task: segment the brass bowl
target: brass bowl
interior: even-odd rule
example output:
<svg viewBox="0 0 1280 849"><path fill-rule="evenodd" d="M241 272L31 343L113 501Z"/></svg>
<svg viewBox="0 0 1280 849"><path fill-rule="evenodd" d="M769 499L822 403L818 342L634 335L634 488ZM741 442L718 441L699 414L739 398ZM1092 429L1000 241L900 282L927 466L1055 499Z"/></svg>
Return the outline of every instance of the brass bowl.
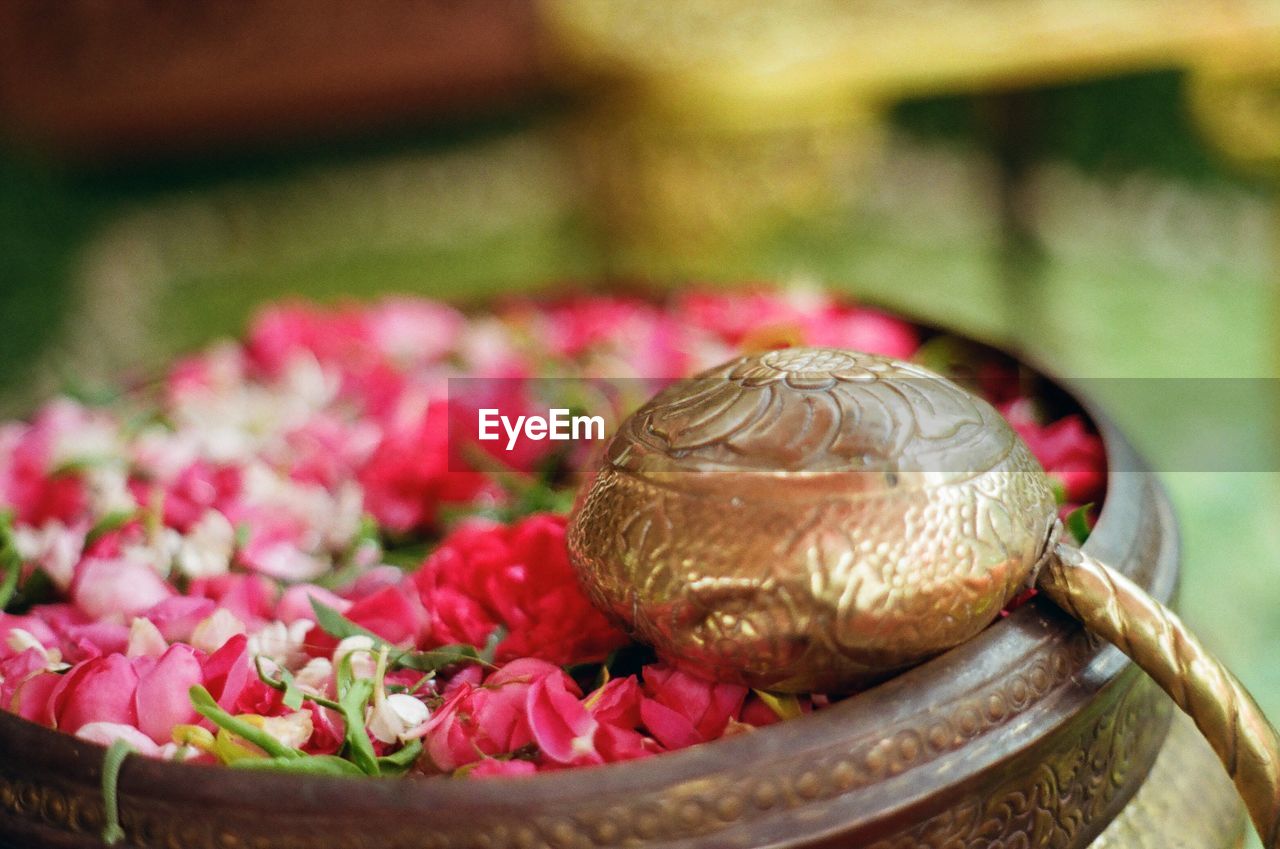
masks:
<svg viewBox="0 0 1280 849"><path fill-rule="evenodd" d="M127 845L181 849L313 849L323 847L515 849L627 846L865 846L877 849L1052 846L1061 849L1089 846L1143 784L1167 735L1173 705L1115 649L1098 643L1053 606L1033 601L954 650L826 710L765 729L648 760L523 778L479 780L352 779L271 775L129 758L119 777L119 807ZM0 712L0 842L18 846L97 847L104 819L101 748ZM1120 568L1162 602L1171 600L1179 571L1176 526L1167 498L1144 466L1119 431L1081 402L1101 429L1109 462L1108 497L1086 550ZM1221 798L1223 782L1204 772L1206 785ZM1225 824L1223 834L1238 834L1239 817Z"/></svg>

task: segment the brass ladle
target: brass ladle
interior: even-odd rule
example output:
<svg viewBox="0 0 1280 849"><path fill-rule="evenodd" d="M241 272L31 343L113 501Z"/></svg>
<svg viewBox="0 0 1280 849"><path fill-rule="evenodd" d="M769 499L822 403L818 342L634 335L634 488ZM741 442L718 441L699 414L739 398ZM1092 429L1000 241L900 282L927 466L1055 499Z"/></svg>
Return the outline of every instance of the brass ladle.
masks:
<svg viewBox="0 0 1280 849"><path fill-rule="evenodd" d="M742 358L666 388L625 421L607 447L605 464L579 496L569 530L570 556L594 602L665 657L720 679L777 691L842 692L872 682L960 644L986 627L1018 591L1034 583L1049 599L1128 655L1190 715L1228 770L1267 849L1280 849L1280 743L1277 734L1243 686L1172 613L1121 574L1059 539L1061 528L1048 478L1019 437L989 404L939 375L907 362L837 349L791 348Z"/></svg>

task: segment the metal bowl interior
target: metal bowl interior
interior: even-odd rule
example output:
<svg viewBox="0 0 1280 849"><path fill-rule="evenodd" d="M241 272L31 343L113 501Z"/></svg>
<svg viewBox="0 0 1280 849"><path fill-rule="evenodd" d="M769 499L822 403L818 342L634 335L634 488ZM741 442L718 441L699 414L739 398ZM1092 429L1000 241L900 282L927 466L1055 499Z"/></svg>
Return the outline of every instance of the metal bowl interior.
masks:
<svg viewBox="0 0 1280 849"><path fill-rule="evenodd" d="M128 758L119 777L119 809L128 845L219 849L297 847L488 847L689 846L1087 846L1144 780L1167 730L1171 705L1115 649L1099 644L1046 601L1032 601L962 646L831 708L752 733L637 762L506 780L352 779L274 775ZM98 847L104 812L100 778L104 749L0 712L0 840L19 846ZM1168 501L1122 435L1083 399L1074 398L1102 432L1109 462L1108 496L1086 550L1126 572L1162 602L1174 595L1178 557L1175 525Z"/></svg>

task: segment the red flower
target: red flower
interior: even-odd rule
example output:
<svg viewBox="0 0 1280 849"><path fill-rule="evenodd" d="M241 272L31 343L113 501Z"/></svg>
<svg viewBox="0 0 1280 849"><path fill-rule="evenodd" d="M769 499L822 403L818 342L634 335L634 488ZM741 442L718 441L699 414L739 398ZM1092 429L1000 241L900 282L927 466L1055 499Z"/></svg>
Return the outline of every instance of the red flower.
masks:
<svg viewBox="0 0 1280 849"><path fill-rule="evenodd" d="M647 666L643 672L645 692L649 695L641 704L640 711L645 725L657 740L669 749L677 749L719 738L724 732L730 720L737 716L748 693L748 687L713 682L661 664Z"/></svg>
<svg viewBox="0 0 1280 849"><path fill-rule="evenodd" d="M292 360L299 355L309 355L321 362L341 361L345 354L370 354L364 328L357 311L324 309L312 305L297 303L274 306L261 312L251 324L245 346L249 361L267 375L276 376L283 372Z"/></svg>
<svg viewBox="0 0 1280 849"><path fill-rule="evenodd" d="M446 538L412 579L432 620L428 640L429 645L460 643L482 646L499 625L508 632L496 649L499 663L517 657L536 657L561 665L601 659L628 639L591 605L579 586L566 552L564 516L533 515L510 526L467 524Z"/></svg>
<svg viewBox="0 0 1280 849"><path fill-rule="evenodd" d="M735 347L762 342L772 347L772 342L849 348L901 358L909 358L919 346L918 334L910 324L874 310L840 305L826 294L801 292L773 292L765 290L752 292L698 293L681 297L678 308L689 323L719 336L728 344Z"/></svg>
<svg viewBox="0 0 1280 849"><path fill-rule="evenodd" d="M1078 504L1099 501L1104 493L1106 478L1106 462L1105 451L1101 438L1089 430L1080 414L1072 414L1043 426L1036 417L1031 403L1024 399L1003 406L1000 410L1049 475L1061 483L1067 502Z"/></svg>
<svg viewBox="0 0 1280 849"><path fill-rule="evenodd" d="M247 637L241 633L228 639L221 648L209 655L203 664L202 672L205 687L221 707L228 710L233 709L250 683L259 680L249 658Z"/></svg>
<svg viewBox="0 0 1280 849"><path fill-rule="evenodd" d="M365 506L380 524L396 532L405 532L429 527L435 522L437 509L442 504L467 502L492 485L483 475L463 470L461 459L455 457L451 469L447 404L443 401L434 401L411 425L394 427L388 432L359 473L359 480L365 491Z"/></svg>
<svg viewBox="0 0 1280 849"><path fill-rule="evenodd" d="M346 618L394 645L408 647L415 645L426 626L427 618L411 588L408 592L401 586L387 586L352 603L340 598L341 604L338 608ZM339 643L337 639L314 628L307 636L307 649L312 655L329 656ZM308 593L327 605L326 597L313 589ZM314 612L309 609L299 618L314 619Z"/></svg>
<svg viewBox="0 0 1280 849"><path fill-rule="evenodd" d="M642 758L662 751L658 743L638 730L642 724L641 708L643 697L637 678L633 675L614 679L588 696L584 703L598 724L593 744L605 762L616 762Z"/></svg>
<svg viewBox="0 0 1280 849"><path fill-rule="evenodd" d="M243 472L239 467L216 465L203 460L194 462L182 470L164 492L162 500L165 524L185 533L211 508L225 509L241 491L243 480ZM145 484L134 482L132 486L135 498L142 504L153 503L156 499L151 497Z"/></svg>

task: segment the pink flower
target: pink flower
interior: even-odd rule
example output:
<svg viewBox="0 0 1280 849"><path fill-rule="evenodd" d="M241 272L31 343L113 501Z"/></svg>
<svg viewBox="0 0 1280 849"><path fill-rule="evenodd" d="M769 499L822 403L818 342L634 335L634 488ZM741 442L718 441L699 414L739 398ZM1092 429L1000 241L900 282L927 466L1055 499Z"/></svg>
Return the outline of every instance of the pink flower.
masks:
<svg viewBox="0 0 1280 849"><path fill-rule="evenodd" d="M478 762L466 774L473 777L514 777L534 775L537 771L536 765L531 761L519 759L511 759L501 760L494 758L485 758Z"/></svg>
<svg viewBox="0 0 1280 849"><path fill-rule="evenodd" d="M443 772L450 772L488 756L508 754L534 741L529 719L529 694L535 683L547 677L566 678L565 689L575 687L561 669L544 661L526 658L511 662L493 674L479 687L466 683L454 689L422 729L425 752L436 768Z"/></svg>
<svg viewBox="0 0 1280 849"><path fill-rule="evenodd" d="M129 627L121 622L96 622L73 604L55 603L35 606L28 617L22 617L29 622L31 616L43 624L43 628L32 631L24 625L16 625L32 632L45 646L48 632L52 631L65 661L74 663L81 660L123 650L128 638Z"/></svg>
<svg viewBox="0 0 1280 849"><path fill-rule="evenodd" d="M498 645L496 658L501 662L516 657L537 657L560 665L601 659L628 639L593 607L580 588L566 552L564 516L532 515L510 526L469 524L447 537L412 578L431 620L428 644L463 643L482 646L500 624L508 634Z"/></svg>
<svg viewBox="0 0 1280 849"><path fill-rule="evenodd" d="M95 721L83 725L75 732L76 736L87 741L106 747L121 739L129 743L134 752L150 757L162 757L163 747L151 738L132 726L115 722Z"/></svg>
<svg viewBox="0 0 1280 849"><path fill-rule="evenodd" d="M696 292L681 296L672 309L692 326L719 336L727 344L736 348L761 331L779 328L799 329L807 311L784 294L766 290L740 291ZM824 306L829 302L827 298L819 296L817 300Z"/></svg>
<svg viewBox="0 0 1280 849"><path fill-rule="evenodd" d="M15 648L7 638L15 630L19 629L34 637L36 641L46 648L59 648L59 637L50 626L36 614L22 615L10 614L0 611L0 661L28 650L23 647Z"/></svg>
<svg viewBox="0 0 1280 849"><path fill-rule="evenodd" d="M321 362L340 362L351 357L369 356L368 339L358 311L354 309L330 310L311 305L296 303L273 306L260 313L251 325L245 345L246 356L254 366L269 376L279 376L298 355L313 357Z"/></svg>
<svg viewBox="0 0 1280 849"><path fill-rule="evenodd" d="M135 706L139 729L158 744L169 742L174 725L194 722L197 716L191 704L188 692L192 686L203 683L202 659L189 645L176 644L171 646L148 669L149 663L136 664L145 670L139 675L135 696Z"/></svg>
<svg viewBox="0 0 1280 849"><path fill-rule="evenodd" d="M193 721L196 717L187 694L190 687L202 683L203 677L199 658L189 646L173 645L158 659L140 657L131 659L119 654L108 655L81 662L63 675L49 693L47 723L71 734L91 723L110 723L135 727L159 745L168 742L174 725Z"/></svg>
<svg viewBox="0 0 1280 849"><path fill-rule="evenodd" d="M805 344L819 346L846 348L908 360L919 348L919 337L914 327L904 321L873 310L861 308L834 307L807 322Z"/></svg>
<svg viewBox="0 0 1280 849"><path fill-rule="evenodd" d="M82 726L90 722L109 722L137 726L137 708L135 697L138 680L138 673L133 663L121 654L112 654L82 662L64 674L50 695L48 725L73 734Z"/></svg>
<svg viewBox="0 0 1280 849"><path fill-rule="evenodd" d="M88 615L96 619L124 623L152 608L174 595L174 590L145 562L138 558L123 555L116 558L90 557L83 560L77 568L71 591L72 598L78 607Z"/></svg>
<svg viewBox="0 0 1280 849"><path fill-rule="evenodd" d="M303 425L285 434L286 451L281 451L280 464L288 468L289 477L296 481L316 484L331 490L336 490L341 483L354 476L354 472L367 461L377 445L380 435L378 427L368 420L349 421L329 413L321 413L314 416Z"/></svg>
<svg viewBox="0 0 1280 849"><path fill-rule="evenodd" d="M425 624L425 616L417 600L397 587L388 587L356 602L345 612L348 618L395 645L414 645Z"/></svg>
<svg viewBox="0 0 1280 849"><path fill-rule="evenodd" d="M716 335L732 347L784 347L788 345L809 345L848 348L900 358L910 358L919 346L919 336L910 324L874 310L840 304L828 295L816 292L775 292L765 290L752 292L698 293L682 297L677 308L685 313L690 323Z"/></svg>
<svg viewBox="0 0 1280 849"><path fill-rule="evenodd" d="M546 345L551 355L573 359L584 373L607 377L625 376L667 378L677 377L689 371L691 360L678 320L641 298L627 297L578 296L547 303L520 302L514 311L518 321L532 325L532 334Z"/></svg>
<svg viewBox="0 0 1280 849"><path fill-rule="evenodd" d="M619 338L629 336L631 328L648 324L655 311L653 306L639 299L622 297L579 296L565 298L549 304L527 302L524 306L529 315L540 325L541 337L551 352L561 356L576 357L595 347L615 343Z"/></svg>
<svg viewBox="0 0 1280 849"><path fill-rule="evenodd" d="M176 595L165 599L143 613L142 616L151 622L167 642L189 641L197 625L211 615L217 606L212 599Z"/></svg>
<svg viewBox="0 0 1280 849"><path fill-rule="evenodd" d="M640 707L643 696L638 680L634 675L612 679L588 697L586 702L593 717L602 723L621 727L634 728L641 725Z"/></svg>
<svg viewBox="0 0 1280 849"><path fill-rule="evenodd" d="M313 599L343 614L352 606L353 602L336 594L325 588L311 584L296 584L285 589L275 609L274 618L288 624L301 619L312 620L316 619L311 600Z"/></svg>
<svg viewBox="0 0 1280 849"><path fill-rule="evenodd" d="M541 756L559 765L580 765L603 762L603 756L596 751L594 739L599 724L582 704L576 685L565 675L549 675L538 678L531 686L526 698L526 713L533 742L537 744Z"/></svg>
<svg viewBox="0 0 1280 849"><path fill-rule="evenodd" d="M657 664L644 668L644 686L648 696L641 704L640 711L645 725L657 740L669 749L677 749L719 738L723 734L729 722L739 713L749 689L738 685L712 682L668 666Z"/></svg>
<svg viewBox="0 0 1280 849"><path fill-rule="evenodd" d="M63 401L49 404L39 412L31 425L7 428L0 446L7 449L0 452L0 503L13 509L18 522L38 527L51 519L70 525L88 509L88 492L81 475L57 469L59 443L74 440L77 432L87 425L88 415L77 405Z"/></svg>
<svg viewBox="0 0 1280 849"><path fill-rule="evenodd" d="M496 414L515 422L522 416L545 414L548 406L547 400L533 397L536 386L523 376L505 376L476 380L456 381L450 384L448 401L449 433L448 446L450 464L455 471L472 468L471 455L465 452L482 452L490 455L503 466L526 472L534 471L554 447L552 442L518 438L508 450L509 440L503 432L497 440L479 440L479 411L483 409L497 410Z"/></svg>
<svg viewBox="0 0 1280 849"><path fill-rule="evenodd" d="M466 319L460 312L442 303L418 299L402 298L390 298L364 309L363 316L364 331L380 354L394 363L406 366L433 363L445 357L455 349L465 328Z"/></svg>
<svg viewBox="0 0 1280 849"><path fill-rule="evenodd" d="M237 551L236 561L247 569L284 581L313 580L325 570L325 564L307 551L303 541L310 530L303 521L282 511L265 508L234 508L230 517L248 530L247 538Z"/></svg>
<svg viewBox="0 0 1280 849"><path fill-rule="evenodd" d="M303 704L303 710L310 710L313 730L311 736L301 748L309 754L334 754L340 750L344 743L345 727L340 717L336 712L309 701Z"/></svg>
<svg viewBox="0 0 1280 849"><path fill-rule="evenodd" d="M1061 483L1067 502L1078 504L1099 501L1104 493L1106 480L1106 456L1101 438L1089 430L1080 414L1071 414L1046 425L1040 424L1031 402L1019 400L1004 406L1000 410L1046 471Z"/></svg>
<svg viewBox="0 0 1280 849"><path fill-rule="evenodd" d="M752 693L748 695L737 719L741 724L757 727L762 727L774 724L782 720L777 711L756 694ZM802 713L811 713L815 706L815 699L820 698L808 695L795 696L795 707Z"/></svg>
<svg viewBox="0 0 1280 849"><path fill-rule="evenodd" d="M47 655L34 647L17 654L12 655L0 661L0 708L10 711L28 720L48 724L47 720L50 697L54 689L61 680L61 675L47 671Z"/></svg>
<svg viewBox="0 0 1280 849"><path fill-rule="evenodd" d="M218 607L227 610L246 626L255 627L273 619L276 602L277 586L265 576L239 573L232 573L215 577L192 580L188 586L187 595L196 598L206 598L214 601Z"/></svg>

